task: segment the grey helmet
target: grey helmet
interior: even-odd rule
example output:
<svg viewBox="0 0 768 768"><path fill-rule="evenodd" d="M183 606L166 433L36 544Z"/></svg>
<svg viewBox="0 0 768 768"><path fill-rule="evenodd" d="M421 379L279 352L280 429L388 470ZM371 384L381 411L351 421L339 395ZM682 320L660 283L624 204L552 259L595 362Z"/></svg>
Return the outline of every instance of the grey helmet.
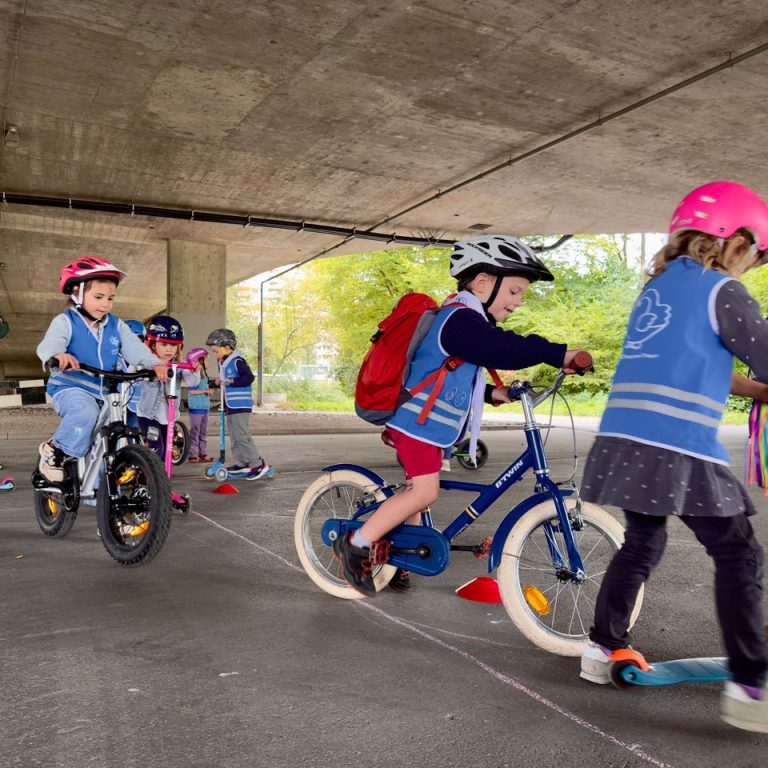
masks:
<svg viewBox="0 0 768 768"><path fill-rule="evenodd" d="M206 346L230 346L233 350L236 346L236 336L232 330L225 328L220 328L211 332L205 342Z"/></svg>
<svg viewBox="0 0 768 768"><path fill-rule="evenodd" d="M501 276L508 274L514 274L522 276L533 282L541 280L550 282L555 278L531 247L513 236L505 235L490 235L456 242L451 257L450 273L454 277L460 277L463 273L473 269L477 272L486 271L490 274Z"/></svg>

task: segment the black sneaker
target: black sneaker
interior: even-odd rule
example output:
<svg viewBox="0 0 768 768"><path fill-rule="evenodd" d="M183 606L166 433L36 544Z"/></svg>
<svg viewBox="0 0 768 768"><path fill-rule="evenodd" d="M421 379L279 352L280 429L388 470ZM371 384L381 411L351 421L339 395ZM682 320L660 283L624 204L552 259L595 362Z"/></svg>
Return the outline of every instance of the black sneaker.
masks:
<svg viewBox="0 0 768 768"><path fill-rule="evenodd" d="M410 580L410 575L409 571L399 568L397 568L396 572L388 584L389 588L396 592L401 593L409 591L413 586Z"/></svg>
<svg viewBox="0 0 768 768"><path fill-rule="evenodd" d="M337 538L333 543L333 549L334 553L341 563L344 577L351 586L365 596L375 596L376 590L372 575L372 567L370 559L370 548L353 546L350 542L351 534Z"/></svg>

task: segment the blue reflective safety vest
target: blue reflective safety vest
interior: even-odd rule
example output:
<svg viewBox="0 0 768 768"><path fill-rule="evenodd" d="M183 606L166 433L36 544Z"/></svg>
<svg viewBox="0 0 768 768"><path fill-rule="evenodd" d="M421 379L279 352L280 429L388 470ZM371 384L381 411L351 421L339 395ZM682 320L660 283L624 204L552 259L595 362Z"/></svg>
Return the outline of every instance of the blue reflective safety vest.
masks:
<svg viewBox="0 0 768 768"><path fill-rule="evenodd" d="M74 309L70 308L63 313L69 320L72 331L66 352L73 355L79 362L106 370L117 370L120 349L119 320L116 316L108 314L101 327L98 337L88 325L84 317ZM105 399L107 389L102 379L78 370L55 371L49 378L46 389L49 395L54 396L65 389L75 387L85 390L100 399Z"/></svg>
<svg viewBox="0 0 768 768"><path fill-rule="evenodd" d="M689 257L678 257L667 266L666 270L647 284L641 293L630 316L621 359L617 367L607 405L600 424L599 434L627 438L721 464L728 464L729 458L717 435L724 407L730 391L733 355L720 340L715 313L715 303L719 290L733 278L716 271L704 269L699 262Z"/></svg>
<svg viewBox="0 0 768 768"><path fill-rule="evenodd" d="M228 378L238 378L238 372L236 363L237 359L243 359L239 352L233 351L222 363L220 367L220 372L224 402L226 408L230 411L246 411L251 412L253 408L253 401L251 384L245 387L236 387L228 382Z"/></svg>
<svg viewBox="0 0 768 768"><path fill-rule="evenodd" d="M205 414L209 413L210 407L210 399L208 394L188 394L188 411L192 414ZM201 390L208 389L209 385L208 378L201 376L199 384L190 388L193 389L199 389Z"/></svg>
<svg viewBox="0 0 768 768"><path fill-rule="evenodd" d="M416 422L430 394L431 388L418 393L399 407L387 425L424 442L443 447L452 445L462 433L471 405L475 379L479 369L477 365L465 362L458 367L448 371L440 392L423 424ZM413 388L441 367L449 355L440 345L440 333L448 318L456 311L466 311L463 306L447 306L439 311L433 324L413 356L410 370L405 385L407 389Z"/></svg>

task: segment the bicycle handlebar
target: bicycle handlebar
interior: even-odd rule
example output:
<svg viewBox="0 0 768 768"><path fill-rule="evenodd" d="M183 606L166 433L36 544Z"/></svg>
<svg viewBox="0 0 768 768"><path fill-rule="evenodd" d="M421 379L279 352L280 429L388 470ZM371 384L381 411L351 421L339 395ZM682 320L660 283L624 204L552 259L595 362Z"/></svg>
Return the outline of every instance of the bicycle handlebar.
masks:
<svg viewBox="0 0 768 768"><path fill-rule="evenodd" d="M156 378L155 370L149 369L132 372L111 371L98 368L82 363L81 362L79 368L75 369L71 368L65 370L81 370L92 375L98 376L102 376L107 379L120 382L132 381L140 379L152 379ZM60 368L57 358L52 357L44 363L48 369Z"/></svg>
<svg viewBox="0 0 768 768"><path fill-rule="evenodd" d="M531 407L535 408L560 388L567 374L561 369L551 385L543 391L536 392L530 382L520 381L513 382L508 389L508 395L512 401L519 400L523 394L531 395ZM592 357L588 352L581 350L574 357L571 364L578 375L583 375L587 372L594 370Z"/></svg>

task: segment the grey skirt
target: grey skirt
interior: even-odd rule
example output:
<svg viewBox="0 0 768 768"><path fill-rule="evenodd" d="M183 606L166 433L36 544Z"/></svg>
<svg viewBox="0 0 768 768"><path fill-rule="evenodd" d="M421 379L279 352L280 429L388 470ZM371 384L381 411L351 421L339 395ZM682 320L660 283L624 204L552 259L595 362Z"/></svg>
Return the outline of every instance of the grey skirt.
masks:
<svg viewBox="0 0 768 768"><path fill-rule="evenodd" d="M582 498L587 501L652 515L727 517L743 514L752 515L758 513L745 487L726 466L706 461L672 451L622 438L598 436L588 456L580 489Z"/></svg>

